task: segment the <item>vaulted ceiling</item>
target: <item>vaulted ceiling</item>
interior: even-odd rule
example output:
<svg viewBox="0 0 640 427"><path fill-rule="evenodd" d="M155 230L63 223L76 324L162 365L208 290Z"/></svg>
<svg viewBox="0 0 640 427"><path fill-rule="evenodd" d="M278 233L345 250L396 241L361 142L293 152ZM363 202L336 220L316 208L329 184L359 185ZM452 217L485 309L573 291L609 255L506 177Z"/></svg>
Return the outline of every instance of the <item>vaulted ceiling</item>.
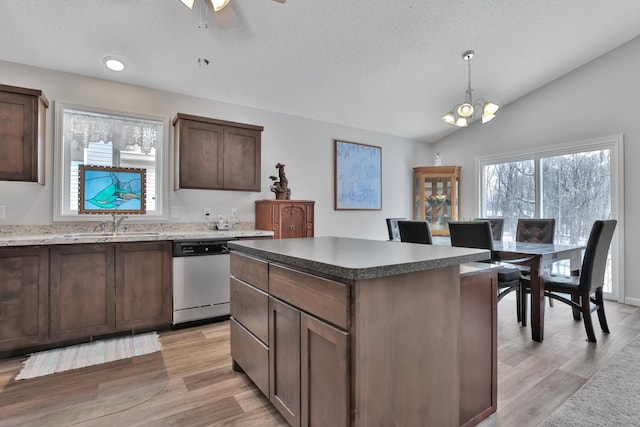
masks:
<svg viewBox="0 0 640 427"><path fill-rule="evenodd" d="M231 0L227 8L213 16L199 0L191 11L176 0L0 0L0 60L47 68L331 122L431 142L457 129L440 121L441 116L464 99L467 82L467 65L460 55L469 48L476 51L471 63L471 80L475 95L505 105L640 35L640 2L636 0L564 0L560 1L498 0L342 0L287 0L283 3L270 0ZM121 74L106 70L102 60L109 55L124 59L127 67Z"/></svg>

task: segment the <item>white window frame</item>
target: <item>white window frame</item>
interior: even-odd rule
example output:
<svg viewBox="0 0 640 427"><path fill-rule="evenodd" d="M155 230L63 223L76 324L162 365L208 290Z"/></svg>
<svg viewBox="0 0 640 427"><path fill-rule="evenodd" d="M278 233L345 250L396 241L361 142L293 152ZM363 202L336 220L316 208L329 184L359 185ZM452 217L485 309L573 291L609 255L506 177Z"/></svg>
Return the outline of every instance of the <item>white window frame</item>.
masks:
<svg viewBox="0 0 640 427"><path fill-rule="evenodd" d="M540 215L539 211L541 206L537 189L540 188L541 173L538 167L541 158L563 155L579 152L602 150L606 149L610 151L611 183L612 187L611 204L611 218L618 221L616 231L611 244L612 262L612 293L606 293L605 297L621 303L625 303L624 268L624 158L623 134L618 134L599 138L548 146L538 147L534 150L530 149L496 155L489 155L476 158L476 194L475 209L478 217L482 212L482 201L484 197L484 167L493 164L529 160L533 160L536 164L535 184L536 188L536 215Z"/></svg>
<svg viewBox="0 0 640 427"><path fill-rule="evenodd" d="M163 129L159 146L156 146L156 210L143 215L137 215L130 217L129 221L140 222L159 222L168 220L168 180L165 176L168 170L169 136L169 118L165 117L117 110L65 101L57 100L55 104L55 116L54 139L55 143L54 160L53 222L68 222L101 221L109 218L109 215L82 215L69 210L65 205L63 189L69 187L65 179L65 172L69 165L64 165L64 154L63 131L64 111L68 109L92 112L104 114L130 117L142 119L161 121Z"/></svg>

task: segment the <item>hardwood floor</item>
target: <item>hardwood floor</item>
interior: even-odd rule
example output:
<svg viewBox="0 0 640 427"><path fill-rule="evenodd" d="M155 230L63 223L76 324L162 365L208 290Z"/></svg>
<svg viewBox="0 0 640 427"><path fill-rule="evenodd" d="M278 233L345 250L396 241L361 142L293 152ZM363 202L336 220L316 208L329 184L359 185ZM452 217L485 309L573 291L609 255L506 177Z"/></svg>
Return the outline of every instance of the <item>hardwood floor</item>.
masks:
<svg viewBox="0 0 640 427"><path fill-rule="evenodd" d="M604 334L600 329L596 314L592 314L598 342L594 344L586 341L586 333L582 322L575 322L572 317L571 308L565 304L556 301L554 307L545 306L545 334L543 343L532 342L530 328L520 327L516 320L515 299L512 294L498 303L498 412L482 423L480 427L522 427L535 426L577 390L606 363L609 358L628 344L640 331L640 308L606 301L605 309L611 334Z"/></svg>
<svg viewBox="0 0 640 427"><path fill-rule="evenodd" d="M15 382L14 378L26 357L0 360L0 426L252 426L287 426L284 420L245 376L232 371L229 353L229 325L228 321L189 328L161 332L162 352L46 377ZM573 322L569 306L556 302L555 307L546 307L545 341L537 344L530 339L530 329L520 327L515 318L515 298L513 293L499 303L498 378L498 412L482 423L482 427L535 426L605 364L609 357L624 347L640 330L640 308L606 301L606 308L611 332L608 336L596 331L597 344L587 343L583 323Z"/></svg>

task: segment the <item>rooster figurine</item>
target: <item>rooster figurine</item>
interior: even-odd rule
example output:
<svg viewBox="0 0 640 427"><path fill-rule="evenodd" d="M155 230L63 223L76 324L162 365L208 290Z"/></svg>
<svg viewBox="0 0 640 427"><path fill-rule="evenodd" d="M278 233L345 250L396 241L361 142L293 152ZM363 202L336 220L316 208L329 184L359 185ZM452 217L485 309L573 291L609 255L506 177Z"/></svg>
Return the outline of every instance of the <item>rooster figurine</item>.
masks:
<svg viewBox="0 0 640 427"><path fill-rule="evenodd" d="M275 167L278 171L278 179L274 176L268 177L274 181L270 188L272 192L276 193L276 199L284 200L290 200L291 190L288 186L288 181L286 177L284 169L285 165L281 163L276 163Z"/></svg>

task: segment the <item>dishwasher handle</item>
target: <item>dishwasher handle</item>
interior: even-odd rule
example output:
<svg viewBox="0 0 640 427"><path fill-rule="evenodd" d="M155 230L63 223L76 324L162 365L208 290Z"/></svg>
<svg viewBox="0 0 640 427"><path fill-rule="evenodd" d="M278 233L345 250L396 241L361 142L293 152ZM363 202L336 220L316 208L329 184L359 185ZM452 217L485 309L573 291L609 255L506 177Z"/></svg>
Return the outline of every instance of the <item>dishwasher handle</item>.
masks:
<svg viewBox="0 0 640 427"><path fill-rule="evenodd" d="M201 256L214 255L220 255L229 254L230 250L227 245L228 241L233 239L228 240L210 241L174 241L173 248L173 257Z"/></svg>

